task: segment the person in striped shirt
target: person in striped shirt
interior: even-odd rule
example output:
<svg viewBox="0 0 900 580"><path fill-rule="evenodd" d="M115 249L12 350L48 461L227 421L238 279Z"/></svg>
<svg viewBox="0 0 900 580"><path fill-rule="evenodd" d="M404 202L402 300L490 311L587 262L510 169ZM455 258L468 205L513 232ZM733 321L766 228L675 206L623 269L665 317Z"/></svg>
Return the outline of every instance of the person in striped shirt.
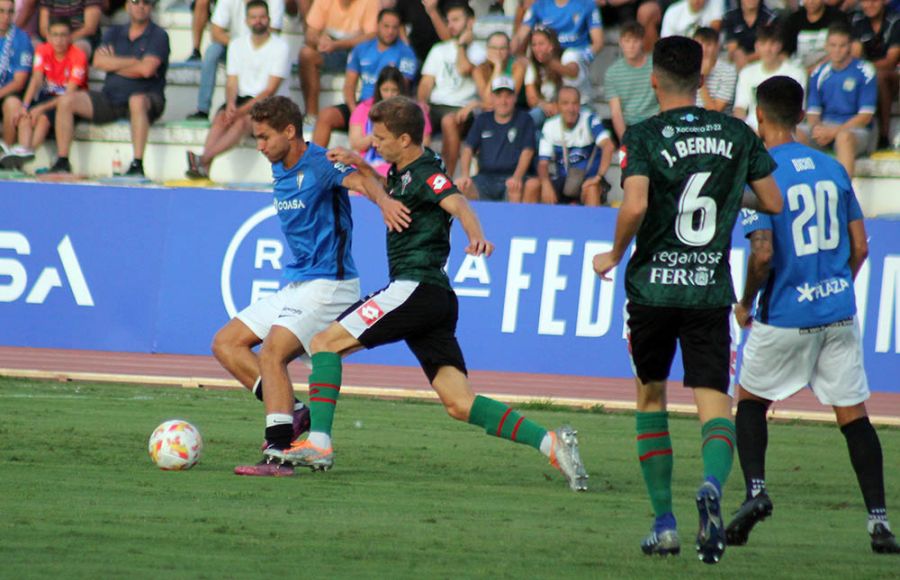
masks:
<svg viewBox="0 0 900 580"><path fill-rule="evenodd" d="M610 105L612 123L617 141L620 143L627 127L650 117L659 112L659 106L650 82L650 75L652 71L652 57L645 52L644 45L645 28L639 23L631 22L623 26L620 35L619 44L622 56L614 62L607 71L604 80L605 97Z"/></svg>
<svg viewBox="0 0 900 580"><path fill-rule="evenodd" d="M701 72L703 76L703 83L697 94L697 106L710 110L729 113L734 99L737 77L736 67L724 59L718 59L720 48L718 32L711 28L701 27L693 35L693 39L699 43L703 50L703 58Z"/></svg>

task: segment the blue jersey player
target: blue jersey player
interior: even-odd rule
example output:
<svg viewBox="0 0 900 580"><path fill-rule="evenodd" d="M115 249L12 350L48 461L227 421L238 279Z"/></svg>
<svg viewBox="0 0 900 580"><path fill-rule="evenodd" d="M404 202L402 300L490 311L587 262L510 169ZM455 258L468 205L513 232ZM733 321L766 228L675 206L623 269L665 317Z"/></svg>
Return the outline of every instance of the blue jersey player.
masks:
<svg viewBox="0 0 900 580"><path fill-rule="evenodd" d="M853 282L868 253L863 217L846 170L831 157L794 141L792 135L802 116L803 88L789 77L775 76L757 87L759 131L778 166L774 174L785 200L782 212L772 216L746 211L742 222L752 244L743 296L734 311L741 326L750 326L750 313L759 292L760 296L743 357L736 419L737 447L746 485L747 498L725 531L729 545L745 545L754 525L772 513L773 505L765 486L765 455L767 443L766 411L773 400L783 400L809 385L821 403L832 406L844 436L868 512L868 528L872 549L878 553L900 553L900 546L891 532L886 513L882 454L879 439L867 416L865 404L869 391L863 364L854 293Z"/></svg>
<svg viewBox="0 0 900 580"><path fill-rule="evenodd" d="M326 149L302 141L302 115L296 104L286 97L274 96L255 103L250 113L258 148L272 164L274 182L274 205L290 251L290 261L285 268L286 285L278 292L248 306L222 328L214 338L213 351L220 364L264 402L266 411L266 446L286 447L309 427L309 411L295 398L287 369L288 362L308 352L311 339L360 298L358 275L351 254L352 224L348 188L360 191L379 205L389 229L401 231L409 224L408 211L403 204L390 198L377 181L341 164L333 163L326 158ZM284 476L293 472L290 467L263 464L237 467L234 471L240 475ZM258 356L252 349L262 343Z"/></svg>

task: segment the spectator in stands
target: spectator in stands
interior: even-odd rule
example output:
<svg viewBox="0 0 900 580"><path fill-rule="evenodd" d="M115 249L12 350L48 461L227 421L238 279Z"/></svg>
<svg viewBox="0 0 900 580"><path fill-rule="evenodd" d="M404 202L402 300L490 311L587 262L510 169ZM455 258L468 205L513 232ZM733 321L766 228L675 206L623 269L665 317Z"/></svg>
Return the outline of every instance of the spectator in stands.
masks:
<svg viewBox="0 0 900 580"><path fill-rule="evenodd" d="M703 82L697 94L697 106L716 111L725 112L729 110L734 99L737 77L735 66L725 60L718 58L720 49L719 40L719 35L713 28L701 27L694 33L693 37L701 46L703 50L703 58L701 72L703 76Z"/></svg>
<svg viewBox="0 0 900 580"><path fill-rule="evenodd" d="M601 120L594 113L583 111L580 104L580 96L576 87L562 87L559 92L558 102L560 114L549 119L544 125L538 151L538 176L527 180L524 197L526 202L532 203L538 200L546 204L569 203L579 203L590 206L597 206L605 203L609 185L605 178L614 150L614 146Z"/></svg>
<svg viewBox="0 0 900 580"><path fill-rule="evenodd" d="M93 66L107 73L101 91L79 91L62 95L57 102L55 132L59 157L49 171L53 173L72 173L68 157L74 134L75 117L86 119L96 124L103 124L126 118L130 119L133 150L133 160L126 172L127 176L144 177L143 158L151 123L161 116L165 107L166 72L169 60L169 38L167 32L151 20L153 0L129 0L126 8L130 20L128 24L112 26L106 32L94 55Z"/></svg>
<svg viewBox="0 0 900 580"><path fill-rule="evenodd" d="M39 10L38 8L39 0L15 0L15 23L17 27L24 31L33 39L39 38Z"/></svg>
<svg viewBox="0 0 900 580"><path fill-rule="evenodd" d="M202 56L200 48L202 43L202 37L210 18L212 10L211 0L192 0L191 4L192 20L191 26L193 50L190 56L188 57L187 62L202 62Z"/></svg>
<svg viewBox="0 0 900 580"><path fill-rule="evenodd" d="M584 60L589 63L603 49L603 28L599 9L593 0L536 0L525 14L523 23L516 32L512 48L516 53L523 52L528 45L528 37L532 30L539 26L550 28L556 33L563 50L573 48L582 52Z"/></svg>
<svg viewBox="0 0 900 580"><path fill-rule="evenodd" d="M254 103L273 95L290 97L288 84L290 76L290 52L287 42L279 36L272 33L269 26L268 6L264 0L250 0L246 5L246 21L252 35L235 38L228 46L226 93L226 103L215 115L201 155L187 151L188 166L187 177L194 179L208 179L212 162L219 155L229 150L251 133L250 110Z"/></svg>
<svg viewBox="0 0 900 580"><path fill-rule="evenodd" d="M492 80L491 85L493 96L493 111L484 112L477 116L467 137L461 154L461 177L454 182L467 198L494 201L522 202L523 181L533 159L536 147L534 123L528 114L516 108L515 80L507 76L501 76ZM474 177L470 177L472 158L477 155L479 172Z"/></svg>
<svg viewBox="0 0 900 580"><path fill-rule="evenodd" d="M794 79L805 89L807 82L807 74L805 70L786 58L782 51L782 33L779 25L771 25L758 29L755 51L759 56L759 60L744 67L739 73L735 95L734 108L733 113L735 117L742 119L755 130L757 129L756 106L756 89L763 81L774 76L788 76Z"/></svg>
<svg viewBox="0 0 900 580"><path fill-rule="evenodd" d="M211 19L211 41L202 60L201 76L197 99L197 111L188 116L188 120L208 121L209 115L216 86L216 80L219 63L225 64L226 58L226 50L232 39L251 35L246 23L246 0L217 0ZM285 9L285 0L268 0L270 20L270 27L276 34L282 29Z"/></svg>
<svg viewBox="0 0 900 580"><path fill-rule="evenodd" d="M43 143L52 125L58 98L65 94L87 89L87 58L83 51L72 43L72 31L68 18L55 18L50 22L48 42L38 46L35 55L32 76L22 101L11 95L4 103L4 117L9 116L17 131L17 144L0 161L0 167L18 169L25 163L34 158L34 148Z"/></svg>
<svg viewBox="0 0 900 580"><path fill-rule="evenodd" d="M16 127L11 114L7 114L7 108L13 107L7 104L11 97L19 98L26 87L32 66L33 50L31 41L27 34L14 25L14 0L0 0L0 108L3 112L3 131L4 147L12 144L15 140Z"/></svg>
<svg viewBox="0 0 900 580"><path fill-rule="evenodd" d="M482 105L485 110L492 108L493 97L492 82L496 79L502 77L509 77L513 79L517 99L516 104L526 105L523 86L527 65L524 59L514 57L511 53L510 38L505 32L495 31L488 37L486 47L486 61L473 69L473 76Z"/></svg>
<svg viewBox="0 0 900 580"><path fill-rule="evenodd" d="M847 15L838 8L825 4L824 0L804 0L803 5L788 16L785 24L784 41L784 52L795 57L806 69L808 74L828 58L826 53L825 46L828 28L835 22L848 23Z"/></svg>
<svg viewBox="0 0 900 580"><path fill-rule="evenodd" d="M400 13L402 24L401 33L416 54L418 62L422 63L426 59L431 47L442 41L450 40L451 35L444 18L448 6L459 2L462 0L384 0L383 5L387 7L394 1L394 8Z"/></svg>
<svg viewBox="0 0 900 580"><path fill-rule="evenodd" d="M689 37L700 27L709 27L719 31L724 13L724 0L679 0L668 7L663 16L660 36L665 37L677 35Z"/></svg>
<svg viewBox="0 0 900 580"><path fill-rule="evenodd" d="M879 134L878 139L878 149L884 149L890 146L890 126L892 105L897 99L900 86L898 79L897 67L900 62L900 15L889 9L887 0L860 0L862 10L854 16L852 22L853 41L852 52L854 57L869 60L876 67L878 88L878 102L877 113Z"/></svg>
<svg viewBox="0 0 900 580"><path fill-rule="evenodd" d="M403 73L396 67L389 66L382 69L379 74L373 96L360 102L354 110L351 116L349 126L349 141L352 149L358 151L365 161L382 175L386 176L391 164L384 160L379 153L373 146L372 129L372 123L368 116L370 110L378 102L397 96L408 96L410 83ZM429 145L432 128L426 113L423 145Z"/></svg>
<svg viewBox="0 0 900 580"><path fill-rule="evenodd" d="M459 154L460 142L472 120L472 112L479 102L475 83L471 76L475 65L470 51L473 35L474 15L467 4L453 4L447 8L447 20L452 39L436 44L430 51L423 65L417 95L419 102L428 104L430 120L433 126L440 126L442 135L442 154L448 175L453 176Z"/></svg>
<svg viewBox="0 0 900 580"><path fill-rule="evenodd" d="M871 124L877 104L877 84L874 66L870 63L853 57L851 51L851 30L847 24L839 22L829 28L826 44L829 60L818 67L810 79L807 97L807 120L801 127L808 137L811 145L824 149L833 149L838 160L852 178L854 174L855 158L868 150L871 140Z"/></svg>
<svg viewBox="0 0 900 580"><path fill-rule="evenodd" d="M359 100L365 100L373 95L378 74L385 66L395 66L412 82L415 78L419 64L412 49L400 39L401 19L395 9L387 8L379 12L376 37L357 45L352 49L347 63L343 89L344 102L332 107L325 108L317 119L312 140L322 147L327 147L333 130L347 130L350 117L357 104L357 85L361 83Z"/></svg>
<svg viewBox="0 0 900 580"><path fill-rule="evenodd" d="M650 78L652 71L652 56L645 51L644 28L638 21L624 24L620 30L619 45L622 56L614 62L606 72L604 82L604 93L610 107L611 120L616 140L621 143L626 128L658 113L659 107L655 93L651 85Z"/></svg>
<svg viewBox="0 0 900 580"><path fill-rule="evenodd" d="M68 18L72 25L72 40L89 58L101 40L100 20L102 15L102 0L39 0L39 31L42 38L49 39L49 23L52 18Z"/></svg>
<svg viewBox="0 0 900 580"><path fill-rule="evenodd" d="M299 58L300 83L304 101L306 118L309 125L315 126L319 110L320 79L322 72L341 72L346 69L350 51L356 46L375 37L379 10L379 0L315 0L306 19L305 45L301 48Z"/></svg>
<svg viewBox="0 0 900 580"><path fill-rule="evenodd" d="M601 16L606 21L608 13L612 12L614 17L610 24L620 23L622 25L632 22L639 22L645 30L644 39L644 51L650 54L659 36L659 29L662 19L663 5L667 6L671 4L671 0L660 2L656 0L596 0L597 5L601 7Z"/></svg>
<svg viewBox="0 0 900 580"><path fill-rule="evenodd" d="M758 28L771 25L778 16L766 6L763 0L739 0L739 6L725 13L722 22L722 29L729 58L738 71L748 64L755 61L759 58L755 51L755 44Z"/></svg>
<svg viewBox="0 0 900 580"><path fill-rule="evenodd" d="M552 29L539 25L532 31L530 41L531 48L530 61L526 69L524 81L526 92L526 98L535 127L539 129L547 118L559 113L557 98L559 89L563 86L573 86L579 89L583 106L589 105L593 90L590 83L588 66L582 50L575 48L563 49L557 39L556 34Z"/></svg>

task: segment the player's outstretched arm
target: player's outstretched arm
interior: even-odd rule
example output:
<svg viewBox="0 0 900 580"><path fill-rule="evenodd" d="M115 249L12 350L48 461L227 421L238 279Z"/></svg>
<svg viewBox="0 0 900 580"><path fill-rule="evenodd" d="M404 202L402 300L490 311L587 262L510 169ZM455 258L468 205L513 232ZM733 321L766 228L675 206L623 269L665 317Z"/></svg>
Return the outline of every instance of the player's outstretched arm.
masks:
<svg viewBox="0 0 900 580"><path fill-rule="evenodd" d="M748 196L743 197L745 202L744 207L772 215L779 214L783 208L783 197L779 188L773 176L770 175L760 179L750 182L750 187L756 198L756 203L747 203ZM754 204L756 207L749 207Z"/></svg>
<svg viewBox="0 0 900 580"><path fill-rule="evenodd" d="M382 177L356 153L343 148L335 148L327 152L327 157L330 161L355 166L358 171L347 174L341 184L349 189L360 192L380 208L386 225L390 231L400 232L406 229L411 222L409 209L402 203L390 197L384 189Z"/></svg>
<svg viewBox="0 0 900 580"><path fill-rule="evenodd" d="M850 238L850 256L849 261L854 281L860 269L868 256L868 241L863 219L859 219L849 222L848 227Z"/></svg>
<svg viewBox="0 0 900 580"><path fill-rule="evenodd" d="M642 222L648 206L649 184L649 178L642 175L636 175L626 178L624 184L624 197L618 213L614 238L614 245L611 251L595 255L593 259L593 266L596 273L604 280L610 280L607 274L619 264L633 238L636 234Z"/></svg>
<svg viewBox="0 0 900 580"><path fill-rule="evenodd" d="M770 271L773 252L772 237L772 230L766 229L760 229L752 232L750 236L751 253L748 259L748 264L743 293L741 299L735 306L734 312L738 323L741 327L745 327L749 322L753 304L757 294L768 278Z"/></svg>
<svg viewBox="0 0 900 580"><path fill-rule="evenodd" d="M450 214L459 221L468 238L469 243L465 250L467 254L478 256L483 254L488 258L494 250L494 245L485 238L479 219L469 203L462 194L452 194L438 202L442 209Z"/></svg>

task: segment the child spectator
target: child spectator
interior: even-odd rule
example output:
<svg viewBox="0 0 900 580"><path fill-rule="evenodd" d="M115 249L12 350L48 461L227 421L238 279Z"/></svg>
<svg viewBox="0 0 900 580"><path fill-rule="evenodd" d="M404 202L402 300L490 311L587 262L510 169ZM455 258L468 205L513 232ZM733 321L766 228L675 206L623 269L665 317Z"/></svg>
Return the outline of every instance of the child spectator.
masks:
<svg viewBox="0 0 900 580"><path fill-rule="evenodd" d="M90 58L101 39L100 21L102 14L102 0L40 0L39 7L39 33L45 39L49 39L49 23L52 18L68 18L71 23L72 31L72 42Z"/></svg>
<svg viewBox="0 0 900 580"><path fill-rule="evenodd" d="M49 25L49 41L38 46L35 55L32 76L22 101L12 95L7 102L18 132L17 144L0 162L4 168L20 169L24 163L34 158L34 149L43 143L52 126L58 98L65 94L87 89L87 58L83 51L72 43L71 25L67 18L53 18Z"/></svg>
<svg viewBox="0 0 900 580"><path fill-rule="evenodd" d="M493 111L485 112L477 116L466 139L461 158L461 177L454 182L468 198L495 201L522 202L523 181L534 156L536 146L534 123L528 114L515 108L516 97L514 80L507 76L499 76L490 83L493 96ZM471 161L477 154L479 173L470 179Z"/></svg>
<svg viewBox="0 0 900 580"><path fill-rule="evenodd" d="M724 60L719 58L719 34L711 28L701 27L694 33L693 38L700 43L703 50L703 58L701 72L703 76L703 83L697 94L697 106L711 110L722 112L727 111L733 103L737 79L737 75L734 65Z"/></svg>
<svg viewBox="0 0 900 580"><path fill-rule="evenodd" d="M853 16L852 29L854 40L852 48L853 57L869 60L876 68L878 87L878 102L877 113L879 133L878 148L883 149L890 147L889 137L892 105L897 99L899 91L897 67L900 62L900 16L889 8L887 0L860 0L861 11Z"/></svg>
<svg viewBox="0 0 900 580"><path fill-rule="evenodd" d="M663 38L676 35L690 37L697 28L706 26L719 31L724 12L724 0L680 0L668 7L663 16L660 36Z"/></svg>
<svg viewBox="0 0 900 580"><path fill-rule="evenodd" d="M762 0L739 0L739 6L725 13L722 22L722 29L729 58L738 71L748 64L758 60L758 56L755 51L755 44L758 28L771 25L778 16L766 6Z"/></svg>
<svg viewBox="0 0 900 580"><path fill-rule="evenodd" d="M538 151L539 159L536 178L531 178L526 182L525 201L551 204L564 203L580 203L584 205L597 206L605 203L609 185L605 178L614 150L614 146L601 120L595 114L581 110L579 90L572 87L562 87L559 92L558 102L560 114L546 121L543 129Z"/></svg>
<svg viewBox="0 0 900 580"><path fill-rule="evenodd" d="M130 120L134 157L125 175L132 177L144 177L143 158L151 123L161 116L165 107L166 72L169 60L169 35L151 20L153 0L130 0L126 6L130 23L109 28L94 55L93 66L106 72L102 91L78 91L62 95L58 100L55 124L55 132L59 157L49 171L53 173L71 173L72 169L68 157L74 134L75 117L87 119L96 124L103 124L126 118Z"/></svg>
<svg viewBox="0 0 900 580"><path fill-rule="evenodd" d="M829 28L826 44L829 60L818 67L810 79L807 100L807 121L802 127L809 137L811 145L824 149L833 148L838 160L850 176L854 176L855 158L868 150L871 139L871 125L877 102L877 85L874 68L871 63L854 58L851 53L851 31L845 23L836 23Z"/></svg>
<svg viewBox="0 0 900 580"><path fill-rule="evenodd" d="M557 39L556 34L552 29L541 26L532 31L530 41L530 62L526 70L524 80L527 103L536 128L540 129L546 118L558 114L557 94L561 86L572 86L579 89L582 105L587 106L590 102L592 93L587 62L584 60L583 51L576 49L563 49Z"/></svg>
<svg viewBox="0 0 900 580"><path fill-rule="evenodd" d="M373 96L360 102L354 110L349 123L349 137L350 147L360 153L364 160L382 175L386 176L391 164L385 161L373 146L372 131L372 123L368 116L369 112L376 103L397 96L407 96L409 83L403 73L397 67L389 66L382 69L377 80ZM423 145L429 145L432 127L428 116L426 113Z"/></svg>
<svg viewBox="0 0 900 580"><path fill-rule="evenodd" d="M264 0L250 0L246 5L246 21L252 35L237 38L229 44L227 62L226 103L217 113L207 136L202 154L187 152L188 167L187 176L193 179L207 179L214 159L236 145L251 132L250 108L258 101L273 95L291 97L287 82L290 77L290 51L286 41L271 32L267 5Z"/></svg>
<svg viewBox="0 0 900 580"><path fill-rule="evenodd" d="M316 144L327 148L333 130L346 130L351 115L357 104L357 85L361 84L359 100L365 100L373 95L378 74L385 66L396 66L412 82L415 78L419 64L412 49L400 39L401 20L399 15L394 9L386 8L381 11L378 16L376 37L355 46L351 51L346 67L343 89L344 103L324 109L316 121L313 140Z"/></svg>
<svg viewBox="0 0 900 580"><path fill-rule="evenodd" d="M644 27L638 22L625 23L620 32L619 45L622 56L614 62L606 72L604 82L605 97L610 105L612 124L617 141L621 144L626 128L658 113L659 107L655 93L651 85L650 78L652 70L652 56L645 52Z"/></svg>
<svg viewBox="0 0 900 580"><path fill-rule="evenodd" d="M379 10L379 0L315 0L306 19L305 44L300 50L299 61L299 69L301 89L303 96L307 123L314 126L319 112L319 102L321 74L325 72L343 72L346 68L350 51L359 44L375 37Z"/></svg>

